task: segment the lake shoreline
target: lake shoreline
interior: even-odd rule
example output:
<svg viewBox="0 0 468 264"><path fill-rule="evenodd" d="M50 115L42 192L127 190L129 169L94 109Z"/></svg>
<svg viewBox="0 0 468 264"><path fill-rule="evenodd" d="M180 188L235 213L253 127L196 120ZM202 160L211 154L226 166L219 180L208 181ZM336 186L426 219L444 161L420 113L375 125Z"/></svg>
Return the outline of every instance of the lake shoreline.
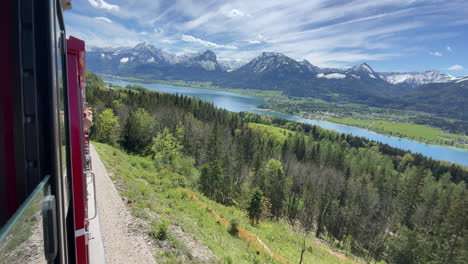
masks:
<svg viewBox="0 0 468 264"><path fill-rule="evenodd" d="M229 92L246 96L251 96L266 100L272 96L262 96L261 92L255 93L250 92L251 89L241 89L223 88L215 86L210 87L198 85L190 85L192 82L178 81L175 85L172 81L142 79L133 77L126 77L103 74L99 76L106 78L115 79L130 82L148 84L171 85L190 88L211 90L218 91ZM290 113L271 108L261 108L257 106L253 109L260 111L268 111L288 115L295 115L307 119L314 120L327 121L332 123L350 126L363 129L387 136L416 141L422 144L459 149L468 149L468 144L463 145L458 143L454 145L438 143L432 140L423 141L410 136L395 135L387 131L383 131L379 130L366 128L366 126L361 126L345 122L339 122L333 118L325 117L323 119L311 118L310 117L300 113ZM315 113L305 112L309 115L311 115ZM459 136L464 136L457 134L453 134ZM200 83L199 81L194 83Z"/></svg>
<svg viewBox="0 0 468 264"><path fill-rule="evenodd" d="M322 120L307 119L297 115L286 114L257 107L265 103L264 99L256 96L236 93L225 89L214 89L182 86L164 83L164 84L146 82L146 83L139 82L134 78L130 80L127 78L113 78L113 76L103 76L105 82L109 82L119 86L125 86L129 84L135 84L143 86L150 90L166 93L181 94L192 97L197 97L203 100L210 101L218 107L234 112L249 112L277 117L296 122L306 123L339 133L361 137L365 137L369 140L380 142L396 148L421 154L434 159L460 164L464 166L468 166L468 150L451 146L432 145L414 140L385 135L369 130L355 126L344 125Z"/></svg>

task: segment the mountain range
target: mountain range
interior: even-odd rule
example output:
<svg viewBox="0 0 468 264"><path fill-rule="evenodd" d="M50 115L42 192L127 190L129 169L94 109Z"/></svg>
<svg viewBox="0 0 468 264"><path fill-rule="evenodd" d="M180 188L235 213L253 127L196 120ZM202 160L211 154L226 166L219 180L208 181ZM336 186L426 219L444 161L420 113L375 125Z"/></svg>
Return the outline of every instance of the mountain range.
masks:
<svg viewBox="0 0 468 264"><path fill-rule="evenodd" d="M437 71L413 72L376 72L366 63L360 64L347 69L322 69L305 60L299 62L280 53L270 52L264 52L249 62L225 59L219 60L214 52L209 50L202 53L195 53L178 56L170 53L146 43L140 43L134 47L128 48L89 48L86 55L88 69L97 73L136 77L157 80L207 81L219 86L229 88L240 88L270 90L281 90L286 95L304 97L317 97L325 100L352 103L362 103L367 105L380 107L389 106L396 108L409 107L414 106L408 102L413 102L416 109L431 112L441 113L445 116L455 116L467 120L468 116L459 110L464 107L464 102L467 97L468 82L466 78L456 77ZM442 104L449 103L447 93L453 96L461 96L455 102L455 107L450 107L446 112ZM425 95L433 95L435 101L430 104L420 101L427 99Z"/></svg>

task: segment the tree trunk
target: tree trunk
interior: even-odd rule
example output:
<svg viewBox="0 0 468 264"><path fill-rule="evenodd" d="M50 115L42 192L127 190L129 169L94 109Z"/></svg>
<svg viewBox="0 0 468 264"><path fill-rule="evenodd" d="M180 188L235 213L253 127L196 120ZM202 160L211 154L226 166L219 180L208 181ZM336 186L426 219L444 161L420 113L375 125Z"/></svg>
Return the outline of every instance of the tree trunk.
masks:
<svg viewBox="0 0 468 264"><path fill-rule="evenodd" d="M306 250L306 243L307 233L305 230L304 233L302 242L302 246L300 258L299 264L302 264L303 258L303 256Z"/></svg>
<svg viewBox="0 0 468 264"><path fill-rule="evenodd" d="M331 201L331 199L329 199L326 204L319 217L317 222L317 226L316 237L318 238L321 233L322 233L323 219L327 209Z"/></svg>
<svg viewBox="0 0 468 264"><path fill-rule="evenodd" d="M452 263L453 257L454 252L456 245L459 235L460 232L457 232L451 247L450 246L450 250L447 258L447 263Z"/></svg>

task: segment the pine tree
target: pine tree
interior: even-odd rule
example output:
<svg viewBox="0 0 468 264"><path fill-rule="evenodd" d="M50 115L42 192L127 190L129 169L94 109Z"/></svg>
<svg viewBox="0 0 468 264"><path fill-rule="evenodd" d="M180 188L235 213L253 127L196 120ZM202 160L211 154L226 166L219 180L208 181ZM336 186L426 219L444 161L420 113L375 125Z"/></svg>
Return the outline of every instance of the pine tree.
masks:
<svg viewBox="0 0 468 264"><path fill-rule="evenodd" d="M262 204L263 192L258 188L254 188L254 189L251 194L249 205L247 209L249 219L250 219L252 225L256 225L258 222L262 213Z"/></svg>
<svg viewBox="0 0 468 264"><path fill-rule="evenodd" d="M411 219L415 212L418 205L421 201L421 194L425 181L427 173L422 167L413 168L406 169L405 174L405 178L403 179L402 190L398 197L401 223L410 228L414 228Z"/></svg>
<svg viewBox="0 0 468 264"><path fill-rule="evenodd" d="M283 202L285 197L286 183L286 179L281 162L275 159L271 159L267 164L265 168L265 175L267 183L266 186L266 197L270 199L272 206L272 214L278 218L282 212Z"/></svg>
<svg viewBox="0 0 468 264"><path fill-rule="evenodd" d="M123 130L123 134L122 145L128 152L146 155L149 148L151 144L152 139L155 134L155 120L149 115L147 111L139 107L137 110L131 112L126 122Z"/></svg>
<svg viewBox="0 0 468 264"><path fill-rule="evenodd" d="M454 198L452 202L444 223L443 222L441 233L443 248L444 250L440 252L439 258L442 263L451 263L458 264L467 263L468 259L465 258L463 250L466 250L465 245L465 237L468 233L468 192L464 183L461 183L456 186Z"/></svg>

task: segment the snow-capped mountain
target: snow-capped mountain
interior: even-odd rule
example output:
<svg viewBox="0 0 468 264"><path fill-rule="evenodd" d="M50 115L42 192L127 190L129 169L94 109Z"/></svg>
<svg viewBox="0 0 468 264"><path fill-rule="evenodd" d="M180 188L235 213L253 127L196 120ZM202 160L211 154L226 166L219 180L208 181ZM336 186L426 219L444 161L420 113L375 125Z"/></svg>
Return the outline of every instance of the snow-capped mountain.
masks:
<svg viewBox="0 0 468 264"><path fill-rule="evenodd" d="M142 65L146 64L165 65L171 65L179 62L180 59L175 55L167 52L152 45L144 43L140 43L134 47L129 48L127 47L110 48L94 47L88 48L86 55L87 55L87 63L92 69L96 67L112 68L115 67L125 67L129 65Z"/></svg>
<svg viewBox="0 0 468 264"><path fill-rule="evenodd" d="M226 58L218 59L218 62L225 71L229 72L237 69L248 63L249 62L239 59L234 58L232 59Z"/></svg>
<svg viewBox="0 0 468 264"><path fill-rule="evenodd" d="M430 71L420 72L397 72L379 73L380 77L388 82L399 86L405 88L413 88L417 86L429 83L442 83L454 81L460 79L454 76L435 70Z"/></svg>
<svg viewBox="0 0 468 264"><path fill-rule="evenodd" d="M312 73L314 73L319 72L320 68L312 64L307 60L302 60L304 61L299 62L299 64L306 68L306 69Z"/></svg>
<svg viewBox="0 0 468 264"><path fill-rule="evenodd" d="M219 60L214 52L209 50L204 52L175 55L146 43L141 43L133 47L106 48L98 47L87 48L87 66L89 70L98 73L146 78L158 80L206 81L222 87L274 90L279 90L290 96L310 96L333 100L338 96L360 103L367 103L373 100L379 103L385 98L402 96L413 90L407 88L426 84L432 87L444 86L446 82L454 87L461 86L454 82L459 80L464 88L466 79L461 79L436 71L429 71L421 73L376 73L366 62L346 69L319 68L306 60L297 61L283 54L274 52L264 52L259 56L247 63L240 60L224 58Z"/></svg>
<svg viewBox="0 0 468 264"><path fill-rule="evenodd" d="M354 78L362 80L375 80L380 79L380 78L370 66L366 63L362 63L362 64L357 65L345 71L345 74Z"/></svg>
<svg viewBox="0 0 468 264"><path fill-rule="evenodd" d="M181 63L185 66L188 67L200 68L209 71L221 71L223 70L221 66L218 63L216 56L214 52L210 50L208 50L203 53L202 54L189 59Z"/></svg>
<svg viewBox="0 0 468 264"><path fill-rule="evenodd" d="M284 54L272 52L263 52L261 55L255 58L251 61L245 65L235 70L235 72L259 75L271 74L271 73L284 75L285 76L293 76L298 75L311 76L316 73L318 68L307 61L298 62L295 60L284 55Z"/></svg>
<svg viewBox="0 0 468 264"><path fill-rule="evenodd" d="M247 64L237 70L248 71L254 73L260 74L273 71L280 69L288 71L289 70L300 70L301 66L298 62L280 53L270 52L264 52L260 55Z"/></svg>
<svg viewBox="0 0 468 264"><path fill-rule="evenodd" d="M461 83L464 82L462 83L468 82L468 76L463 77L459 78L455 81L453 82L457 83Z"/></svg>
<svg viewBox="0 0 468 264"><path fill-rule="evenodd" d="M190 59L198 56L203 54L203 52L194 52L192 53L187 53L179 55L177 57L180 63L181 62L188 61Z"/></svg>

